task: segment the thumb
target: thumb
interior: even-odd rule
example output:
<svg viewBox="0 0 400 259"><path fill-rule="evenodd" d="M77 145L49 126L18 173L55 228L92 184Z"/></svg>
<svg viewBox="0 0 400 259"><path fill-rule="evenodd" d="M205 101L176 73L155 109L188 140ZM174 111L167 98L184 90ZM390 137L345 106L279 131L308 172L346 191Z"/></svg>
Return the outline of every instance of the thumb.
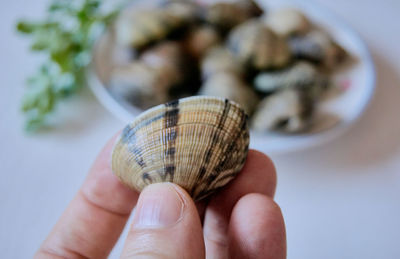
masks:
<svg viewBox="0 0 400 259"><path fill-rule="evenodd" d="M143 257L150 258L205 258L205 252L201 222L195 205L191 198L183 189L172 183L160 183L150 185L144 189L140 195L131 227L129 231L121 257L124 258Z"/></svg>

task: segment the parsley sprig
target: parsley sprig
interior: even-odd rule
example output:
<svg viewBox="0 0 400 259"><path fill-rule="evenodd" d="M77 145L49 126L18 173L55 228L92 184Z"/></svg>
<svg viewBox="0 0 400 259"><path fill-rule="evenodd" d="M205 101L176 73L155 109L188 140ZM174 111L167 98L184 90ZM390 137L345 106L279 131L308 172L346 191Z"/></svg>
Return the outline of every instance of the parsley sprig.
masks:
<svg viewBox="0 0 400 259"><path fill-rule="evenodd" d="M27 80L27 88L23 97L22 105L22 109L26 116L26 128L29 130L36 130L46 124L46 120L50 114L54 111L59 101L78 92L85 84L85 69L91 61L92 48L95 41L106 26L110 24L118 12L120 8L114 8L108 11L104 10L104 0L53 0L47 10L47 16L44 21L39 22L21 21L17 24L17 30L24 34L30 35L32 39L31 50L37 52L42 52L45 56L45 60L36 74L31 77Z"/></svg>

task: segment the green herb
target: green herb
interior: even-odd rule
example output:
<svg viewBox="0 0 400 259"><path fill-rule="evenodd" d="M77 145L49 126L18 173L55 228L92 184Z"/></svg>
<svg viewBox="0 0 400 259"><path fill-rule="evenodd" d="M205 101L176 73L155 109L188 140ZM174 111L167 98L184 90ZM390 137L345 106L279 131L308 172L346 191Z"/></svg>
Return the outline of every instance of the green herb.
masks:
<svg viewBox="0 0 400 259"><path fill-rule="evenodd" d="M63 99L75 93L85 85L85 69L91 60L91 53L93 45L96 39L103 30L114 18L118 12L119 8L109 11L105 11L103 0L53 0L47 11L47 16L45 20L40 22L32 22L20 21L17 25L17 30L22 33L29 34L32 38L31 50L45 54L46 59L37 73L27 80L28 85L23 99L22 108L27 118L25 127L29 130L35 130L44 125L49 114L53 112L58 102Z"/></svg>

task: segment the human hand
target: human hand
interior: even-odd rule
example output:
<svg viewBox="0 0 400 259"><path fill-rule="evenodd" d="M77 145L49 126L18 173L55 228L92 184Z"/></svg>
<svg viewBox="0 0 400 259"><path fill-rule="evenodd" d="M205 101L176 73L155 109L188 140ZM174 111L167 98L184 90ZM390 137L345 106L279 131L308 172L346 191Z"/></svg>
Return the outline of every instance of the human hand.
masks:
<svg viewBox="0 0 400 259"><path fill-rule="evenodd" d="M111 150L115 140L113 137L100 153L81 188L38 251L34 258L106 258L118 239L134 206L137 205L121 257L126 258L254 258L272 258L277 259L286 258L286 239L284 221L279 207L273 200L276 183L276 174L272 162L260 152L250 150L245 166L236 178L207 202L194 203L188 194L181 187L170 183L154 184L147 187L140 194L124 186L111 172L110 163Z"/></svg>

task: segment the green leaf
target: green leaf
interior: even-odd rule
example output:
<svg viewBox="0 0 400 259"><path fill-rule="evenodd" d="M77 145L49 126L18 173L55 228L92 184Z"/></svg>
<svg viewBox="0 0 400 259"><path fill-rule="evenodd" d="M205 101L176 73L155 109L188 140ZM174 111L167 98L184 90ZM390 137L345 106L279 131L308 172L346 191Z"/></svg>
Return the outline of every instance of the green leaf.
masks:
<svg viewBox="0 0 400 259"><path fill-rule="evenodd" d="M21 21L17 23L16 27L17 31L19 31L21 33L29 34L33 32L35 28L35 25L31 23L25 21Z"/></svg>
<svg viewBox="0 0 400 259"><path fill-rule="evenodd" d="M68 8L68 1L53 1L55 2L51 3L47 10L48 10L49 13L60 11L62 11L67 8Z"/></svg>
<svg viewBox="0 0 400 259"><path fill-rule="evenodd" d="M47 17L42 22L33 22L21 21L16 25L16 29L22 33L31 35L32 39L31 50L40 52L46 55L48 59L41 67L35 76L28 79L28 86L25 92L22 103L22 109L26 116L26 128L29 130L35 130L40 128L45 122L48 115L53 112L58 102L65 98L74 94L85 84L85 67L90 63L93 44L100 33L116 16L121 8L118 8L105 13L101 11L104 0L54 0L47 8Z"/></svg>
<svg viewBox="0 0 400 259"><path fill-rule="evenodd" d="M28 132L35 132L42 128L44 125L45 118L42 116L37 116L36 115L28 117L25 123L25 130Z"/></svg>

